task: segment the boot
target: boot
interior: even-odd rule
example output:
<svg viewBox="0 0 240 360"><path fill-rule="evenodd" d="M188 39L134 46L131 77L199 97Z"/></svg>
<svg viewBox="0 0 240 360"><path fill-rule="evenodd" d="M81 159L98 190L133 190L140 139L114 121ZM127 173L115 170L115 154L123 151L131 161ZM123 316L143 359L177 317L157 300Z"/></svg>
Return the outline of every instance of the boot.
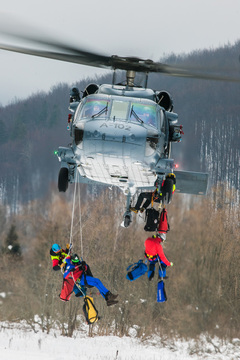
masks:
<svg viewBox="0 0 240 360"><path fill-rule="evenodd" d="M113 294L109 291L105 296L106 302L107 302L107 306L111 306L117 304L118 302L119 301L115 300L117 298L118 294L115 295Z"/></svg>
<svg viewBox="0 0 240 360"><path fill-rule="evenodd" d="M113 294L109 291L105 296L106 301L111 301L115 300L118 296L118 294L115 295Z"/></svg>
<svg viewBox="0 0 240 360"><path fill-rule="evenodd" d="M115 299L118 297L118 293L117 295L112 294L110 291L106 294L105 298L107 302L107 306L111 306L117 304L118 302L119 301Z"/></svg>
<svg viewBox="0 0 240 360"><path fill-rule="evenodd" d="M119 302L116 300L107 300L107 306L111 306L116 304Z"/></svg>

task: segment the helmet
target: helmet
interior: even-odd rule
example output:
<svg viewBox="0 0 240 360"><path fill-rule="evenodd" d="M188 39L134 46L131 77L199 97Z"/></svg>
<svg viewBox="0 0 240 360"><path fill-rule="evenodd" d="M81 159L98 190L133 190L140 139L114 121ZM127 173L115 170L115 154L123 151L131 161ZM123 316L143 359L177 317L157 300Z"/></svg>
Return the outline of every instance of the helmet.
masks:
<svg viewBox="0 0 240 360"><path fill-rule="evenodd" d="M166 234L164 233L158 233L158 237L161 238L162 241L165 241L166 239Z"/></svg>
<svg viewBox="0 0 240 360"><path fill-rule="evenodd" d="M52 247L53 252L59 252L61 249L60 245L56 244L53 244Z"/></svg>
<svg viewBox="0 0 240 360"><path fill-rule="evenodd" d="M71 256L71 260L73 263L77 263L81 261L80 260L77 254L75 254Z"/></svg>
<svg viewBox="0 0 240 360"><path fill-rule="evenodd" d="M170 173L166 176L166 180L168 178L172 179L174 184L176 184L176 175L174 173Z"/></svg>

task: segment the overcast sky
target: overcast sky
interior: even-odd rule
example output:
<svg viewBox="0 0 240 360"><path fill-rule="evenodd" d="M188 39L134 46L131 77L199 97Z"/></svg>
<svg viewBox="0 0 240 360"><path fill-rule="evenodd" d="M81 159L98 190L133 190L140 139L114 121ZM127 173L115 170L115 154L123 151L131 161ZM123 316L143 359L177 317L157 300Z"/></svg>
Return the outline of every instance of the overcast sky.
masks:
<svg viewBox="0 0 240 360"><path fill-rule="evenodd" d="M0 0L0 19L18 19L23 22L41 29L64 41L69 41L82 47L109 55L115 54L123 56L136 56L158 60L164 55L172 53L187 53L197 49L210 48L215 48L229 43L233 44L240 39L240 0L120 0L79 0L75 1L63 0L12 0L8 2L4 0ZM96 74L102 74L107 71L89 67L60 62L54 60L38 59L34 57L12 53L0 50L0 104L5 105L15 99L25 98L37 91L49 91L51 87L61 82L66 82L70 86L84 77ZM5 41L0 34L0 44ZM15 22L11 20L12 27L15 28Z"/></svg>

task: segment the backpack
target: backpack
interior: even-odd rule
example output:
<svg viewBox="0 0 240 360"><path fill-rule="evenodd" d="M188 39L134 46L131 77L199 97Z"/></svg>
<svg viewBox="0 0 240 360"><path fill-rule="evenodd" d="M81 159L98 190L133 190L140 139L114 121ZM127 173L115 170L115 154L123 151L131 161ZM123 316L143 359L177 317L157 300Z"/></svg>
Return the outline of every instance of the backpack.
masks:
<svg viewBox="0 0 240 360"><path fill-rule="evenodd" d="M160 215L158 228L157 231L161 233L166 233L170 230L170 226L168 222L167 213L167 211L164 207Z"/></svg>
<svg viewBox="0 0 240 360"><path fill-rule="evenodd" d="M144 230L147 231L157 231L159 218L159 212L153 208L150 208L146 210L146 225L144 226Z"/></svg>
<svg viewBox="0 0 240 360"><path fill-rule="evenodd" d="M70 277L63 279L63 280L61 292L59 296L61 301L69 301L72 293L73 292L74 284L74 279L73 281L72 277Z"/></svg>
<svg viewBox="0 0 240 360"><path fill-rule="evenodd" d="M98 316L98 312L93 302L93 298L89 296L85 296L84 299L83 312L86 319L88 325L90 325L98 321L101 318Z"/></svg>
<svg viewBox="0 0 240 360"><path fill-rule="evenodd" d="M146 273L147 271L147 266L144 262L143 264L143 260L139 260L138 262L131 265L126 268L128 269L126 269L128 272L126 276L126 280L127 279L131 281L133 281L135 280Z"/></svg>

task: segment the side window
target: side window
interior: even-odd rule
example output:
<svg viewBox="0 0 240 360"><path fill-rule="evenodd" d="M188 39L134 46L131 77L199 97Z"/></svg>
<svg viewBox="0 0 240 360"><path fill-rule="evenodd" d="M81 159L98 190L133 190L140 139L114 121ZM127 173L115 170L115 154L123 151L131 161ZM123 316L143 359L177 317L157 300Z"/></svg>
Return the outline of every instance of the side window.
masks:
<svg viewBox="0 0 240 360"><path fill-rule="evenodd" d="M81 117L84 118L88 118L92 116L93 114L93 103L91 102L87 102L84 106L82 110Z"/></svg>

